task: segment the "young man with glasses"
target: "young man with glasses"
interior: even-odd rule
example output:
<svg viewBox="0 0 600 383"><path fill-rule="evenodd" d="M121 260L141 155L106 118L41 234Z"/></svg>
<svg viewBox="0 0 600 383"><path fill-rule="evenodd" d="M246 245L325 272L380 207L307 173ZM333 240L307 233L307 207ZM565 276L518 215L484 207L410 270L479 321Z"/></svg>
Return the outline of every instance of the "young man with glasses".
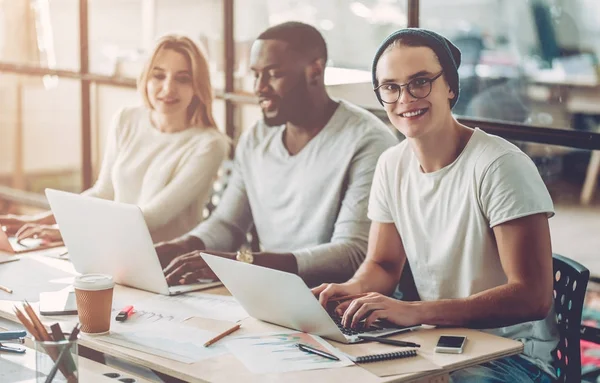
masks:
<svg viewBox="0 0 600 383"><path fill-rule="evenodd" d="M387 37L376 54L372 68L375 93L393 124L407 138L404 142L386 151L379 159L369 200L369 217L372 221L366 260L350 280L342 284L325 284L313 289L323 305L334 296L369 293L363 297L337 306L346 326L356 326L363 318L369 324L380 318L405 326L423 323L437 325L481 328L498 335L520 340L524 343L524 353L451 373L452 382L551 382L554 374L551 353L559 340L552 305L552 258L548 219L553 213L552 200L533 162L515 146L503 139L460 124L450 112L459 95L458 71L460 52L451 42L434 32L421 29L403 29ZM387 297L395 290L406 260L410 265L421 302L404 302Z"/></svg>

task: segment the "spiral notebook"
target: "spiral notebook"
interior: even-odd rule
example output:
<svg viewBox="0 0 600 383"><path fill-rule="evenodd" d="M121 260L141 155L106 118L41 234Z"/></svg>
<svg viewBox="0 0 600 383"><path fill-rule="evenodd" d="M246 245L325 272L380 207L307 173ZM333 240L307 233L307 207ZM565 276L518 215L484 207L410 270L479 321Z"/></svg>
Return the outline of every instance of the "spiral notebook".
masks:
<svg viewBox="0 0 600 383"><path fill-rule="evenodd" d="M356 363L368 363L395 359L399 359L413 357L417 356L417 350L402 350L404 351L399 351L387 353L367 355L363 356L356 356L347 355L351 360Z"/></svg>

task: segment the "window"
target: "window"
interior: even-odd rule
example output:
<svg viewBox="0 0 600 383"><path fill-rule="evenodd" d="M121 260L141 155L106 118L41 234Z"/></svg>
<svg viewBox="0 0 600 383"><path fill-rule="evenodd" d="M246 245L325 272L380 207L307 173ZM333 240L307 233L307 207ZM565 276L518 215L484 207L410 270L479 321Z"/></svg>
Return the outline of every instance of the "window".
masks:
<svg viewBox="0 0 600 383"><path fill-rule="evenodd" d="M235 2L235 35L238 88L247 91L252 91L253 78L249 71L249 54L252 43L260 33L270 26L288 21L301 21L315 26L323 35L327 43L329 57L328 66L334 68L355 69L370 72L371 60L380 42L390 33L407 25L406 1L367 0L363 1L339 0L307 0L303 1L291 0L246 0ZM326 76L326 82L333 82L337 84L345 82L356 82L356 75L362 80L370 81L369 74L353 71L343 71L332 69Z"/></svg>
<svg viewBox="0 0 600 383"><path fill-rule="evenodd" d="M440 32L452 40L462 51L462 63L459 70L461 78L461 96L453 112L459 115L476 118L484 118L564 129L584 130L595 129L588 113L590 102L600 101L598 89L598 56L600 52L599 35L600 12L589 12L589 2L584 0L566 2L559 0L527 1L513 0L466 0L450 3L439 0L420 0L421 26ZM597 108L591 114L600 114Z"/></svg>

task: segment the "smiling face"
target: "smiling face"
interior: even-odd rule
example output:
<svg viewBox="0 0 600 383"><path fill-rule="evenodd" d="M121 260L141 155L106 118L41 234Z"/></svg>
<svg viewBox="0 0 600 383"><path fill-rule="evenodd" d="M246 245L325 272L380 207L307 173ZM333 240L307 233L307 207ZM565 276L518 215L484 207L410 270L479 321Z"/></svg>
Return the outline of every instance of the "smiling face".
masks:
<svg viewBox="0 0 600 383"><path fill-rule="evenodd" d="M388 104L384 102L384 107L391 122L402 134L409 138L417 138L423 136L443 127L445 122L451 115L449 100L455 97L453 93L442 75L431 83L431 92L425 98L416 98L410 95L406 86L402 86L400 98L394 103ZM432 49L423 46L415 47L400 45L394 45L381 56L377 64L376 73L379 85L392 84L403 85L412 81L421 84L436 77L442 70L439 60Z"/></svg>
<svg viewBox="0 0 600 383"><path fill-rule="evenodd" d="M156 56L152 64L146 85L146 89L149 101L152 107L156 112L167 115L186 114L188 106L190 105L194 96L194 91L192 83L192 76L191 65L188 59L183 54L171 49L162 49Z"/></svg>
<svg viewBox="0 0 600 383"><path fill-rule="evenodd" d="M254 92L259 98L259 104L262 110L265 123L270 126L278 126L288 122L299 123L305 120L310 112L310 95L307 81L304 70L307 62L301 58L299 54L291 50L286 42L275 40L257 40L252 47L250 59L250 65L255 77Z"/></svg>

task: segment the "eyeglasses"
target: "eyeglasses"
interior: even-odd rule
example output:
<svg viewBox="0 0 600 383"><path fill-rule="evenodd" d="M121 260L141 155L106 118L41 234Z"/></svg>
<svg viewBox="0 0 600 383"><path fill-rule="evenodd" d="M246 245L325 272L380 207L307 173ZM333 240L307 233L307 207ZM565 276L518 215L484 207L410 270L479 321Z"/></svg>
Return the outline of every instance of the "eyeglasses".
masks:
<svg viewBox="0 0 600 383"><path fill-rule="evenodd" d="M431 93L432 87L432 83L443 74L443 70L432 78L418 77L405 84L385 83L378 86L374 90L380 100L385 103L390 104L396 103L401 96L403 87L406 87L407 91L413 98L420 99L427 97Z"/></svg>

